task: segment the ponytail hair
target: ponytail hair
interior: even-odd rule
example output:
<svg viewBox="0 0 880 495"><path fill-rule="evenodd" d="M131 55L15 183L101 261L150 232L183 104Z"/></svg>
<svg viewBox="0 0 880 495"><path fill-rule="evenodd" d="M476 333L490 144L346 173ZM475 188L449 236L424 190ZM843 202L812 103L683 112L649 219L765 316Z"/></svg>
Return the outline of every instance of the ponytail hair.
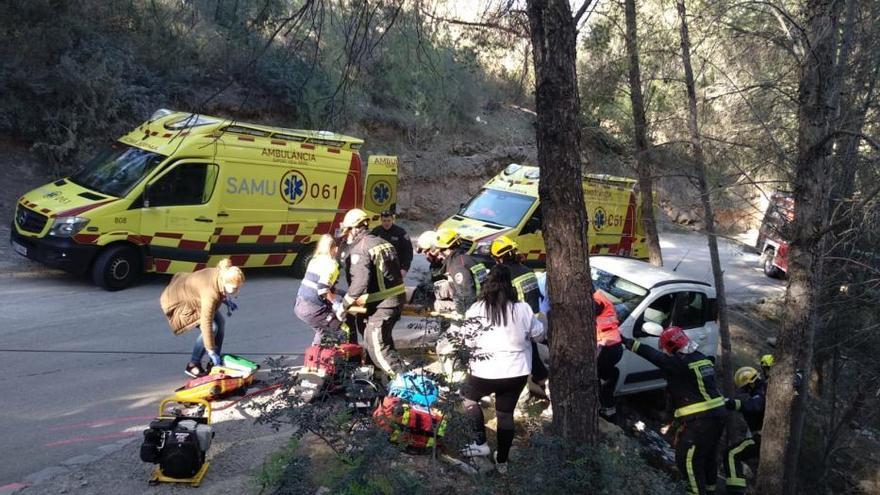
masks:
<svg viewBox="0 0 880 495"><path fill-rule="evenodd" d="M511 272L509 268L502 264L498 264L491 269L481 290L478 300L484 303L486 316L490 324L494 326L503 325L507 325L507 315L509 307L518 301L518 295L512 284Z"/></svg>
<svg viewBox="0 0 880 495"><path fill-rule="evenodd" d="M245 278L243 271L238 267L233 265L230 258L224 258L218 262L217 267L219 270L219 277L221 281L240 286L244 284Z"/></svg>
<svg viewBox="0 0 880 495"><path fill-rule="evenodd" d="M319 238L315 248L314 256L324 255L328 256L332 256L332 251L336 246L335 239L331 235L325 234Z"/></svg>

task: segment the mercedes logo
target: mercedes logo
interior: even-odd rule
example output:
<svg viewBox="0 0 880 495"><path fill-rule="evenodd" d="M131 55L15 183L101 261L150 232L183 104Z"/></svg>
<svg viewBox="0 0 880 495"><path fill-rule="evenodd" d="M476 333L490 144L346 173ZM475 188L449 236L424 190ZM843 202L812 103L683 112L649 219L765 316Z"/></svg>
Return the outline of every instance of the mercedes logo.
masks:
<svg viewBox="0 0 880 495"><path fill-rule="evenodd" d="M20 208L17 217L17 222L19 226L24 226L25 223L27 218L27 212Z"/></svg>

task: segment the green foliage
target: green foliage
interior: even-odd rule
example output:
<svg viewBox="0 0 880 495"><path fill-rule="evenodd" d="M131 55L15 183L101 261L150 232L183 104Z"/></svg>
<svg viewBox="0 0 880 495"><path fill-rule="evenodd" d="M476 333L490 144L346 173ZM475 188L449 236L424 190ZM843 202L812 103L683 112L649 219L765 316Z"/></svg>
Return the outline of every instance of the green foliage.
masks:
<svg viewBox="0 0 880 495"><path fill-rule="evenodd" d="M257 472L254 478L255 483L259 486L261 493L275 488L277 494L304 494L313 492L305 474L310 464L309 459L300 453L300 444L298 438L292 437L286 447L270 455Z"/></svg>
<svg viewBox="0 0 880 495"><path fill-rule="evenodd" d="M440 131L474 125L473 110L499 97L500 85L482 71L473 50L460 47L423 22L411 6L335 0L317 2L301 13L304 2L293 0L268 0L257 2L231 2L220 0L130 2L126 0L80 0L72 3L43 0L9 0L0 6L0 131L26 141L55 167L54 174L68 172L90 155L97 144L112 141L162 107L216 114L286 126L344 130L361 121L369 126L388 126L417 140Z"/></svg>

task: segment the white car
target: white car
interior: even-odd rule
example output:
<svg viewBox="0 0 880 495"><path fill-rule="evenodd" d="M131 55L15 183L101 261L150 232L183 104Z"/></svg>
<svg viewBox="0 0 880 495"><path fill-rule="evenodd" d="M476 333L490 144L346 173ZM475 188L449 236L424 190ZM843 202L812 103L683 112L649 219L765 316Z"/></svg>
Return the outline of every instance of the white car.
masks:
<svg viewBox="0 0 880 495"><path fill-rule="evenodd" d="M689 337L699 344L698 351L714 359L717 350L718 336L716 293L712 285L703 281L691 280L669 269L653 266L646 262L629 258L614 256L590 256L590 263L594 288L602 291L615 305L622 335L636 339L658 349L659 337L663 329L673 325L683 328ZM641 357L626 350L618 366L620 374L615 394L621 395L665 388L666 384L659 369Z"/></svg>

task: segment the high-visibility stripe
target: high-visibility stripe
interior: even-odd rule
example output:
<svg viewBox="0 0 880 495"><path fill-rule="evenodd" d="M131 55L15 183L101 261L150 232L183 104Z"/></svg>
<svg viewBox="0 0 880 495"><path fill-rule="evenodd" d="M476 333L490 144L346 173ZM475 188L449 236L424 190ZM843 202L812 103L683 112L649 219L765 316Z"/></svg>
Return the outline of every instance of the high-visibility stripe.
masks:
<svg viewBox="0 0 880 495"><path fill-rule="evenodd" d="M736 466L736 456L740 454L743 450L756 443L751 439L746 439L733 449L731 449L728 455L728 464L730 477L728 477L726 482L727 486L746 488L746 480L739 475L742 473L737 473Z"/></svg>
<svg viewBox="0 0 880 495"><path fill-rule="evenodd" d="M533 272L528 272L512 280L512 283L517 292L520 301L525 301L525 297L524 284L529 280L533 279L537 285L537 278Z"/></svg>
<svg viewBox="0 0 880 495"><path fill-rule="evenodd" d="M479 295L481 288L481 283L487 276L488 272L484 264L480 263L474 265L469 268L473 275L476 293Z"/></svg>
<svg viewBox="0 0 880 495"><path fill-rule="evenodd" d="M722 396L706 401L682 407L675 410L674 415L677 418L702 412L724 406L724 399Z"/></svg>
<svg viewBox="0 0 880 495"><path fill-rule="evenodd" d="M698 388L701 394L705 401L710 401L712 398L708 394L705 388L705 384L703 378L700 368L704 366L712 366L712 362L708 360L701 360L689 364L688 367L694 371L696 376Z"/></svg>
<svg viewBox="0 0 880 495"><path fill-rule="evenodd" d="M632 347L631 352L633 352L635 353L640 346L641 344L638 340L634 341Z"/></svg>
<svg viewBox="0 0 880 495"><path fill-rule="evenodd" d="M687 451L686 460L686 469L688 480L688 485L689 493L695 495L699 495L699 488L695 476L693 466L693 458L696 446L692 445Z"/></svg>
<svg viewBox="0 0 880 495"><path fill-rule="evenodd" d="M369 303L380 301L405 293L405 286L401 284L391 288L379 291L380 292L371 293L367 295L366 302Z"/></svg>
<svg viewBox="0 0 880 495"><path fill-rule="evenodd" d="M381 348L382 329L380 325L375 325L371 327L368 325L367 332L373 332L372 336L367 339L371 341L372 353L371 357L382 370L386 372L389 376L393 377L395 373L391 365L387 360L384 355ZM408 426L409 416L409 408L405 408L402 422Z"/></svg>

